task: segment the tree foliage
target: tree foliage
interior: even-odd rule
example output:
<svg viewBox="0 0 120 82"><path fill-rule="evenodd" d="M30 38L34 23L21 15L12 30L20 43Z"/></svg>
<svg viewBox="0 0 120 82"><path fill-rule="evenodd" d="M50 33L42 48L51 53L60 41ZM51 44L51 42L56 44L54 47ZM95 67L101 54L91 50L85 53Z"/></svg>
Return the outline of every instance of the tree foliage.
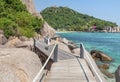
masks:
<svg viewBox="0 0 120 82"><path fill-rule="evenodd" d="M6 37L13 36L21 36L19 35L24 36L30 37L34 36L35 31L40 29L41 25L42 27L43 22L42 20L30 14L27 10L25 5L23 4L22 3L20 0L0 0L0 30L1 28L4 32Z"/></svg>
<svg viewBox="0 0 120 82"><path fill-rule="evenodd" d="M102 30L104 27L109 26L117 26L116 23L114 23L107 21L96 18L95 17L84 14L79 13L67 7L49 7L45 9L41 12L41 13L43 17L50 25L56 29L64 30L62 29L67 30L82 31L84 31L90 27L94 26L95 24L97 27L97 29Z"/></svg>

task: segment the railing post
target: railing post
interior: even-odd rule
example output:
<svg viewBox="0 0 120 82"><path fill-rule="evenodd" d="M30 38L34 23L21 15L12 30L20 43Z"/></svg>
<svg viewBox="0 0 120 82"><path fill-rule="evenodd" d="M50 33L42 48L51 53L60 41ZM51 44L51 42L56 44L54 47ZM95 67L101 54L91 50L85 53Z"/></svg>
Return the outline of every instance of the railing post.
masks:
<svg viewBox="0 0 120 82"><path fill-rule="evenodd" d="M49 45L50 45L50 37L46 36L45 38L44 36L44 42Z"/></svg>
<svg viewBox="0 0 120 82"><path fill-rule="evenodd" d="M54 54L53 61L56 62L58 61L58 45L56 45L54 52Z"/></svg>
<svg viewBox="0 0 120 82"><path fill-rule="evenodd" d="M80 58L84 58L84 47L82 42L80 45Z"/></svg>

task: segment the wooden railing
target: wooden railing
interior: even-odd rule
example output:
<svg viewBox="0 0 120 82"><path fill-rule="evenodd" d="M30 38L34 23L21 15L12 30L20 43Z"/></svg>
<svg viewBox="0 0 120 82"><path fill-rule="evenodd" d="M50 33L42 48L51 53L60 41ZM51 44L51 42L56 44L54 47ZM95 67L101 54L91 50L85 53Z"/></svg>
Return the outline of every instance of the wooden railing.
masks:
<svg viewBox="0 0 120 82"><path fill-rule="evenodd" d="M95 62L87 50L84 48L83 43L81 43L80 46L80 57L86 59L87 62L91 70L94 75L94 76L97 81L98 82L106 82L105 77L104 79L103 75L98 68Z"/></svg>
<svg viewBox="0 0 120 82"><path fill-rule="evenodd" d="M40 80L42 77L44 69L49 61L52 55L54 54L53 59L54 62L57 62L58 61L57 56L58 50L58 46L59 45L55 44L49 56L46 61L42 67L39 71L37 75L35 77L32 82L40 82ZM39 50L39 47L37 47L38 46L39 43L40 42L34 39L34 46L35 48L36 46ZM37 44L37 45L36 45L36 44Z"/></svg>

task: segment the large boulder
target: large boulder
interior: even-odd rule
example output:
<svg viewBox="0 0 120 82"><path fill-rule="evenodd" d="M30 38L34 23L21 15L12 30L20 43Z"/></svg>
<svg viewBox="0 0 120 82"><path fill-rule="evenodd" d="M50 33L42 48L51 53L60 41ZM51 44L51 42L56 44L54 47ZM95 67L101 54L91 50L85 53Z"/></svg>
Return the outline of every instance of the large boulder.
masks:
<svg viewBox="0 0 120 82"><path fill-rule="evenodd" d="M37 13L35 8L33 0L21 0L23 3L24 4L26 5L28 11L32 14L33 14Z"/></svg>
<svg viewBox="0 0 120 82"><path fill-rule="evenodd" d="M75 48L77 49L73 49L72 52L75 54L80 55L80 48Z"/></svg>
<svg viewBox="0 0 120 82"><path fill-rule="evenodd" d="M24 49L10 48L12 49L6 48L8 49L2 48L0 48L0 82L32 82L32 81L37 74L39 70L40 70L42 65L41 66L40 60L36 54L28 50Z"/></svg>
<svg viewBox="0 0 120 82"><path fill-rule="evenodd" d="M23 42L19 39L17 38L19 37L10 37L8 42L5 44L7 48L8 47L14 47L19 44Z"/></svg>
<svg viewBox="0 0 120 82"><path fill-rule="evenodd" d="M78 48L76 44L72 42L70 42L67 44L71 51L77 48Z"/></svg>
<svg viewBox="0 0 120 82"><path fill-rule="evenodd" d="M91 54L94 59L99 59L101 61L112 61L112 58L102 52L98 50L93 50L90 52Z"/></svg>
<svg viewBox="0 0 120 82"><path fill-rule="evenodd" d="M52 37L55 35L55 31L50 25L49 26L47 22L45 22L42 29L41 28L41 33L43 36L47 36Z"/></svg>
<svg viewBox="0 0 120 82"><path fill-rule="evenodd" d="M20 43L15 45L16 48L24 48L29 50L33 50L33 39L32 39L28 41L23 41Z"/></svg>
<svg viewBox="0 0 120 82"><path fill-rule="evenodd" d="M20 36L19 39L22 41L29 41L29 38L28 38L24 36Z"/></svg>
<svg viewBox="0 0 120 82"><path fill-rule="evenodd" d="M55 40L51 40L51 44L58 44L58 48L65 51L69 53L71 53L71 52L68 46L65 44L61 42Z"/></svg>
<svg viewBox="0 0 120 82"><path fill-rule="evenodd" d="M7 38L2 34L0 34L0 45L3 45L7 42Z"/></svg>
<svg viewBox="0 0 120 82"><path fill-rule="evenodd" d="M23 3L24 4L26 5L28 11L33 15L37 17L42 19L43 21L43 18L40 13L37 13L37 12L34 5L34 1L32 0L21 0ZM55 31L50 25L49 26L47 22L44 22L43 27L40 31L41 31L41 35L46 36L53 37L55 35Z"/></svg>
<svg viewBox="0 0 120 82"><path fill-rule="evenodd" d="M19 39L18 37L10 37L8 42L3 46L0 46L0 47L13 48L25 48L31 50L33 49L33 39L31 38L29 39L24 37ZM21 40L22 40L22 41L21 42Z"/></svg>
<svg viewBox="0 0 120 82"><path fill-rule="evenodd" d="M0 30L0 34L4 34L4 31L2 30Z"/></svg>
<svg viewBox="0 0 120 82"><path fill-rule="evenodd" d="M63 38L62 41L63 43L68 44L69 42L70 41L65 38Z"/></svg>

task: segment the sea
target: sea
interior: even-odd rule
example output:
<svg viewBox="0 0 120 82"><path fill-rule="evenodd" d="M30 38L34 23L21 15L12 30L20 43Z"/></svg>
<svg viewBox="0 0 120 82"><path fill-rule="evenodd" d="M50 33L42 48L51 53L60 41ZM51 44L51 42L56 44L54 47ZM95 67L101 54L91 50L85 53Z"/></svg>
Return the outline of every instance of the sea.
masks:
<svg viewBox="0 0 120 82"><path fill-rule="evenodd" d="M61 32L57 33L59 35L63 38L65 38L71 41L72 41L77 44L78 48L81 42L82 43L83 43L86 49L90 52L92 50L99 50L108 55L111 57L112 57L113 61L109 63L110 65L109 69L107 70L111 73L114 73L117 68L120 64L120 33L106 33L90 32Z"/></svg>

